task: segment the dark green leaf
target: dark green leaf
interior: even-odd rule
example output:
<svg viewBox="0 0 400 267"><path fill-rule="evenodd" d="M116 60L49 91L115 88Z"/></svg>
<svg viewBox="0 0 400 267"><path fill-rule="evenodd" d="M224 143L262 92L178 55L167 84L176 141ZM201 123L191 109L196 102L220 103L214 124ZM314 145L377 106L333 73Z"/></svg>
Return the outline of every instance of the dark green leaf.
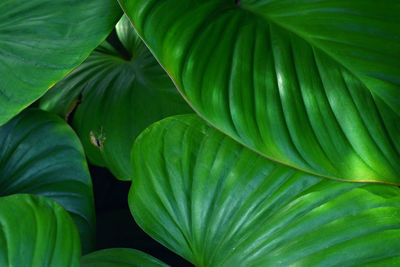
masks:
<svg viewBox="0 0 400 267"><path fill-rule="evenodd" d="M84 61L91 51L95 49L113 28L121 14L118 4L113 0L59 0L55 1L49 0L1 0L0 11L0 125L3 124L46 92L48 88L62 78L74 68Z"/></svg>
<svg viewBox="0 0 400 267"><path fill-rule="evenodd" d="M100 250L84 256L82 259L81 267L166 267L169 266L163 263L151 256L142 252L133 249L121 248L114 248L112 249Z"/></svg>
<svg viewBox="0 0 400 267"><path fill-rule="evenodd" d="M271 159L317 175L343 180L362 181L378 181L386 183L400 184L400 4L397 0L241 0L206 0L202 1L184 0L118 0L132 20L139 33L187 99L198 113L215 126L238 141Z"/></svg>
<svg viewBox="0 0 400 267"><path fill-rule="evenodd" d="M81 138L86 152L90 161L96 165L108 167L117 178L125 180L132 178L129 157L131 147L136 136L144 129L152 123L169 115L192 112L191 110L181 97L168 76L159 65L134 31L128 19L123 16L116 29L121 42L129 53L129 58L119 52L107 42L102 43L83 64L59 83L55 85L41 101L41 108L58 113L60 116L70 115L71 107L76 109L73 116L72 124Z"/></svg>
<svg viewBox="0 0 400 267"><path fill-rule="evenodd" d="M131 211L137 223L152 237L199 267L210 266L306 266L366 266L370 264L396 266L400 265L400 189L393 186L365 183L344 183L317 177L271 161L242 146L208 125L196 115L183 115L165 119L151 126L138 137L132 151L134 177L129 197Z"/></svg>
<svg viewBox="0 0 400 267"><path fill-rule="evenodd" d="M95 229L95 221L92 185L82 147L79 140L73 131L66 123L56 116L40 110L26 110L0 128L0 192L2 196L20 193L26 193L49 197L56 201L70 213L80 232L84 252L89 251L93 245Z"/></svg>
<svg viewBox="0 0 400 267"><path fill-rule="evenodd" d="M0 266L31 267L74 267L79 265L81 251L79 235L75 225L68 213L59 205L54 201L50 199L26 194L19 194L0 198Z"/></svg>

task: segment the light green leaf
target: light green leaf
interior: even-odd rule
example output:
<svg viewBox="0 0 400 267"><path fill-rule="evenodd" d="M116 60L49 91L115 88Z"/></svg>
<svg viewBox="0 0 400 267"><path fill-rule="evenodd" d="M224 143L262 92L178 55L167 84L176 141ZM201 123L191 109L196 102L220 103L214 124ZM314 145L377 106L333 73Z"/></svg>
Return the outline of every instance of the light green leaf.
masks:
<svg viewBox="0 0 400 267"><path fill-rule="evenodd" d="M92 249L94 241L95 225L94 203L91 179L81 144L74 132L66 123L56 116L40 110L26 110L0 128L0 195L5 196L20 193L26 193L48 197L56 201L66 209L71 215L80 232L83 250L87 252Z"/></svg>
<svg viewBox="0 0 400 267"><path fill-rule="evenodd" d="M6 122L45 93L47 89L62 78L74 68L84 61L91 51L95 49L113 28L121 15L121 11L115 0L59 0L55 1L47 0L1 0L0 11L0 126Z"/></svg>
<svg viewBox="0 0 400 267"><path fill-rule="evenodd" d="M302 266L306 267L317 266L367 266L372 263L382 267L389 263L393 266L400 265L400 189L394 186L366 183L344 183L317 177L271 161L242 146L208 125L196 115L183 115L168 118L154 124L139 135L132 151L134 177L129 196L129 205L136 222L151 236L198 267L213 266Z"/></svg>
<svg viewBox="0 0 400 267"><path fill-rule="evenodd" d="M54 112L62 116L70 116L71 108L76 108L73 114L72 124L82 141L89 160L94 164L108 167L117 179L127 180L131 178L131 171L129 159L131 147L136 136L143 130L152 123L170 115L193 112L180 95L169 78L134 31L128 19L124 16L116 27L116 32L127 51L127 55L121 54L107 42L98 47L83 64L55 86L49 92L41 101L41 108Z"/></svg>
<svg viewBox="0 0 400 267"><path fill-rule="evenodd" d="M93 252L93 253L86 255L82 258L82 267L165 267L169 266L163 263L151 256L147 254L137 250L124 248L115 248L111 249L107 249Z"/></svg>
<svg viewBox="0 0 400 267"><path fill-rule="evenodd" d="M400 2L396 0L241 0L206 0L202 1L184 0L118 0L141 36L185 97L199 114L216 127L248 147L271 159L317 175L341 180L382 182L400 185Z"/></svg>
<svg viewBox="0 0 400 267"><path fill-rule="evenodd" d="M19 194L0 198L0 266L31 267L74 267L79 265L81 251L79 235L75 225L68 213L58 204L54 201L50 199L26 194Z"/></svg>

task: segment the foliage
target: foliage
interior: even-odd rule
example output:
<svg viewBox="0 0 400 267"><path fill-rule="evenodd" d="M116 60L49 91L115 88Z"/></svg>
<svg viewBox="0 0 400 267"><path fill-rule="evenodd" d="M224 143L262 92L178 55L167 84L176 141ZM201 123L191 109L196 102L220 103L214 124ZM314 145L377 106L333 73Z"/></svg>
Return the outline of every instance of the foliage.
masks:
<svg viewBox="0 0 400 267"><path fill-rule="evenodd" d="M167 266L151 256L133 249L117 248L95 251L95 217L93 189L87 163L108 168L116 178L131 183L128 202L133 217L143 230L160 243L197 266L400 266L400 145L400 3L396 0L244 0L240 1L226 0L58 0L3 0L0 8L0 266Z"/></svg>

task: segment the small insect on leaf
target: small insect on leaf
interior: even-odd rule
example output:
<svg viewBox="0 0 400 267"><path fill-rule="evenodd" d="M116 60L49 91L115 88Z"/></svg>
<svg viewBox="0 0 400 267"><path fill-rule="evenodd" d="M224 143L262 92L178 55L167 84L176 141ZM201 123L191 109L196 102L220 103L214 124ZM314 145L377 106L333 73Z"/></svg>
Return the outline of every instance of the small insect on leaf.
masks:
<svg viewBox="0 0 400 267"><path fill-rule="evenodd" d="M100 133L97 132L92 130L90 132L90 140L93 145L97 147L101 150L103 150L103 146L106 139L105 134L103 132L103 127L100 128Z"/></svg>

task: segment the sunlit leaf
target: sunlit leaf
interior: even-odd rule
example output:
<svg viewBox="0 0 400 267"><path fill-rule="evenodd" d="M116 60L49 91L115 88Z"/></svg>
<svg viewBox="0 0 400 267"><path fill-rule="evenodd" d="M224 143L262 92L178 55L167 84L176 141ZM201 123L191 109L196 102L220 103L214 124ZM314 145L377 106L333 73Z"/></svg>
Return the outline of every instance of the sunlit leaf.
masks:
<svg viewBox="0 0 400 267"><path fill-rule="evenodd" d="M139 136L132 150L134 177L129 197L131 211L137 223L151 236L198 267L211 266L302 266L306 267L315 266L395 266L400 265L400 189L394 186L365 183L344 183L317 177L271 161L242 146L208 125L196 115L183 115L165 119L152 125Z"/></svg>
<svg viewBox="0 0 400 267"><path fill-rule="evenodd" d="M378 181L388 183L400 184L400 4L397 0L372 0L211 0L197 1L189 0L119 0L141 36L174 81L183 94L200 115L221 130L243 144L271 159L317 175L343 180L362 181Z"/></svg>

